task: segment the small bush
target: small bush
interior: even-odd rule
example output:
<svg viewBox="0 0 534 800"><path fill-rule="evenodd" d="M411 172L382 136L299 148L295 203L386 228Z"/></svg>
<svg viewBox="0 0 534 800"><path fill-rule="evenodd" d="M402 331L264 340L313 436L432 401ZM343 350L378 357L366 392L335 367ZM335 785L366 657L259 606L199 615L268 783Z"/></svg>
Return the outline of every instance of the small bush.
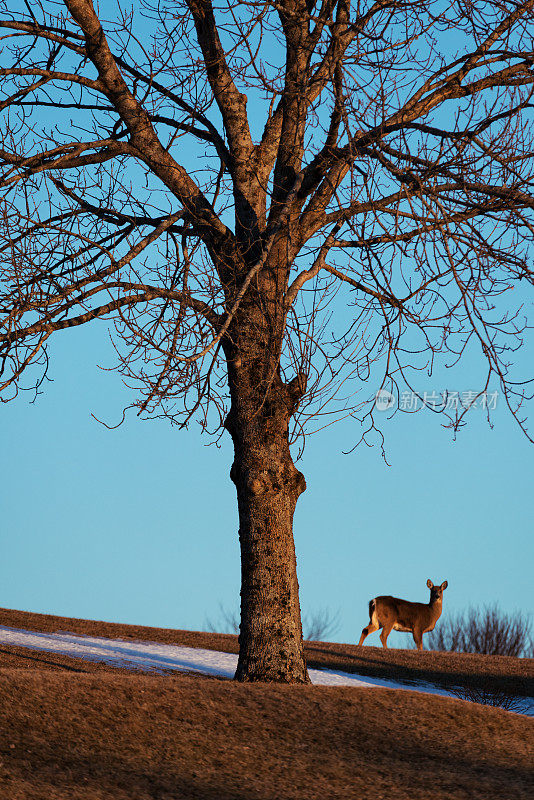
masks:
<svg viewBox="0 0 534 800"><path fill-rule="evenodd" d="M480 607L473 607L439 621L435 629L425 636L427 647L432 650L450 651L521 657L534 657L534 644L532 636L532 622L530 616L520 612L508 614L495 605Z"/></svg>
<svg viewBox="0 0 534 800"><path fill-rule="evenodd" d="M329 608L325 608L310 612L306 612L302 614L303 636L304 640L311 641L324 641L330 638L338 629L340 624L339 619L339 611L333 614Z"/></svg>
<svg viewBox="0 0 534 800"><path fill-rule="evenodd" d="M496 689L480 686L460 687L451 688L452 694L459 698L473 702L494 707L498 707L512 712L530 715L534 714L534 705L531 698L517 695L503 689Z"/></svg>
<svg viewBox="0 0 534 800"><path fill-rule="evenodd" d="M339 612L333 613L328 608L325 608L310 612L302 613L303 636L304 640L313 641L324 641L335 633L339 627ZM210 632L239 634L239 613L236 611L230 611L219 604L219 617L213 621L209 617L206 621L206 629Z"/></svg>

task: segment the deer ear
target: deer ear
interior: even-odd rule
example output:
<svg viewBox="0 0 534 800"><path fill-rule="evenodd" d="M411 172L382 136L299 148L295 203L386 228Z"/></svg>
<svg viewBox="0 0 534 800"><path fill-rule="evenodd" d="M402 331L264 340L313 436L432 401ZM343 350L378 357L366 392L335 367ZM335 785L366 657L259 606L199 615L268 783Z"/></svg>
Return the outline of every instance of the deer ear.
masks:
<svg viewBox="0 0 534 800"><path fill-rule="evenodd" d="M448 581L446 580L442 583L441 588L443 590L445 590L446 589L448 585Z"/></svg>
<svg viewBox="0 0 534 800"><path fill-rule="evenodd" d="M426 584L429 589L431 589L433 587L433 583L431 579L428 579Z"/></svg>

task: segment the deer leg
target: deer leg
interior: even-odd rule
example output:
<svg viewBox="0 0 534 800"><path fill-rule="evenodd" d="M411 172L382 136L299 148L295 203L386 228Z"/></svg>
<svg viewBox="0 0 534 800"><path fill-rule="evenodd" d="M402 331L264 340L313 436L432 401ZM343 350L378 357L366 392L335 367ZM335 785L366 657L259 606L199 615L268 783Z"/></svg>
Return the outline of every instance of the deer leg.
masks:
<svg viewBox="0 0 534 800"><path fill-rule="evenodd" d="M394 622L387 622L383 627L380 637L382 644L383 648L387 649L387 639L393 627Z"/></svg>
<svg viewBox="0 0 534 800"><path fill-rule="evenodd" d="M371 620L368 626L363 629L358 646L362 645L365 638L371 633L379 629L379 624L374 624L372 620Z"/></svg>
<svg viewBox="0 0 534 800"><path fill-rule="evenodd" d="M413 638L418 650L421 651L423 650L422 635L423 631L417 628L413 628Z"/></svg>

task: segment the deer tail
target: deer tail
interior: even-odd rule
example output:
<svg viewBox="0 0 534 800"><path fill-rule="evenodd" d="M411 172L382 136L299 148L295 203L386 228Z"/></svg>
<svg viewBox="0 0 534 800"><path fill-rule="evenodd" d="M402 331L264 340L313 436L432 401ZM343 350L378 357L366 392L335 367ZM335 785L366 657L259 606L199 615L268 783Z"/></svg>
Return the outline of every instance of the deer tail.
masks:
<svg viewBox="0 0 534 800"><path fill-rule="evenodd" d="M376 615L376 599L374 598L369 601L369 613L370 621L376 624L377 620L375 619Z"/></svg>

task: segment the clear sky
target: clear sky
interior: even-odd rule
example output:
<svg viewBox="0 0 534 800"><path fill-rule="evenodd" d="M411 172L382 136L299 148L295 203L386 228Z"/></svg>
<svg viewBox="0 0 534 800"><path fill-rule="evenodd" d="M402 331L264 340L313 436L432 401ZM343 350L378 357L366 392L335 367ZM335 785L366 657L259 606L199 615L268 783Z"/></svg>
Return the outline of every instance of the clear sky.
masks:
<svg viewBox="0 0 534 800"><path fill-rule="evenodd" d="M233 454L227 434L219 447L208 444L196 426L182 432L162 421L142 422L131 416L118 430L110 431L92 419L90 412L112 424L120 419L122 407L132 398L115 374L97 368L113 363L104 325L59 334L52 346L51 381L34 405L24 396L2 407L1 430L3 453L0 477L1 517L0 606L78 617L201 630L209 619L217 621L219 604L236 611L239 601L239 559L235 489L228 476ZM356 422L345 421L311 437L300 465L309 486L299 502L294 523L303 611L328 608L341 618L336 640L354 642L367 620L367 600L376 594L391 593L414 600L427 601L426 578L449 581L444 603L445 612L474 603L499 602L503 610L532 609L533 521L533 450L503 406L497 405L494 430L489 429L481 411L473 409L469 426L460 432L456 442L434 414L399 415L384 425L389 464L385 464L378 448L360 447L349 456L342 453L357 437ZM456 383L459 390L470 391L470 373L467 363ZM410 637L394 632L389 643L402 646ZM428 379L425 388L444 389L437 379Z"/></svg>

